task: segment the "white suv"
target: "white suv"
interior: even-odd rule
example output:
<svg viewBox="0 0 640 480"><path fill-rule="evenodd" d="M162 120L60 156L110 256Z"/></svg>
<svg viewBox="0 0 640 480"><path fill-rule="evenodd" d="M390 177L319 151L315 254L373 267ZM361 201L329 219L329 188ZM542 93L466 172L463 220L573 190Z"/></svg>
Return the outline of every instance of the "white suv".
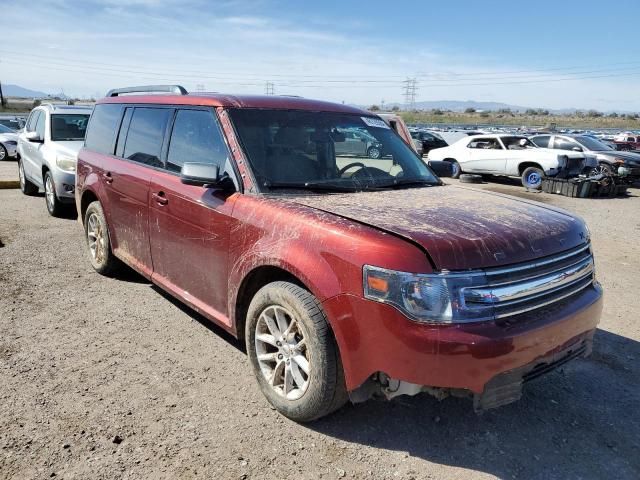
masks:
<svg viewBox="0 0 640 480"><path fill-rule="evenodd" d="M25 195L35 195L41 188L45 193L47 211L54 216L59 216L74 205L75 178L77 154L83 145L87 124L93 107L44 104L34 109L30 114L25 127L21 132L18 139L19 167L20 188Z"/></svg>

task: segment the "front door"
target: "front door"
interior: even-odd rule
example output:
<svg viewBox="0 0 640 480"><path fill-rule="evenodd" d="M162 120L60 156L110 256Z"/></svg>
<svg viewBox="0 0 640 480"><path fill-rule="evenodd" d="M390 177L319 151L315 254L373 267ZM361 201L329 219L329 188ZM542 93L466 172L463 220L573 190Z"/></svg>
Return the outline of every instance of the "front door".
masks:
<svg viewBox="0 0 640 480"><path fill-rule="evenodd" d="M499 140L494 137L477 138L468 144L468 163L462 168L466 171L482 173L504 173L505 169L505 152Z"/></svg>
<svg viewBox="0 0 640 480"><path fill-rule="evenodd" d="M151 252L154 267L153 280L206 316L231 327L227 311L228 265L229 237L233 221L232 212L237 194L181 183L179 174L183 164L189 162L218 164L221 171L234 175L228 163L229 154L214 112L210 109L185 109L177 110L171 133L166 162L166 171L153 171L150 185L149 216Z"/></svg>

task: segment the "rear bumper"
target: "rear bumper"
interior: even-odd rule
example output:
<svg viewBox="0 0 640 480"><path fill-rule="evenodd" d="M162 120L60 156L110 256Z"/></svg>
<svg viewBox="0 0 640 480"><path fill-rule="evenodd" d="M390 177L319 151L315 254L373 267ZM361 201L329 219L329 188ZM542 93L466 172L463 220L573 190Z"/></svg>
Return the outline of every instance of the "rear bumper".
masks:
<svg viewBox="0 0 640 480"><path fill-rule="evenodd" d="M547 363L558 354L572 349L574 345L588 344L586 354L600 317L602 306L602 292L599 285L594 285L562 301L543 309L513 317L508 321L487 322L446 326L421 324L410 320L393 307L350 295L340 295L327 300L323 304L331 322L340 350L348 391L355 390L376 372L383 372L392 378L420 385L468 390L476 394L482 394L494 378L521 368L532 369L540 363Z"/></svg>

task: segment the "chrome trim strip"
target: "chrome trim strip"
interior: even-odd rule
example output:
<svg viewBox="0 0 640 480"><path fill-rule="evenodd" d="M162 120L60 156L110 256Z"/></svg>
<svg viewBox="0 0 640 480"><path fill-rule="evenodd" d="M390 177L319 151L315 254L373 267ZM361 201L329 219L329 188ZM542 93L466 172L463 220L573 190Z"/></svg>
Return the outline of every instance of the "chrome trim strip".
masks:
<svg viewBox="0 0 640 480"><path fill-rule="evenodd" d="M555 290L559 289L593 273L593 259L589 257L570 268L563 268L558 271L531 279L512 283L502 284L504 286L490 286L477 288L473 287L461 289L465 302L483 305L492 305L499 306L505 303L530 299L543 293L550 293Z"/></svg>
<svg viewBox="0 0 640 480"><path fill-rule="evenodd" d="M536 261L522 265L493 270L494 269L487 269L485 273L488 276L510 273L518 271L534 269L546 265L558 262L581 253L590 248L590 244L589 243L572 251L549 258L545 260Z"/></svg>
<svg viewBox="0 0 640 480"><path fill-rule="evenodd" d="M577 288L571 290L560 296L554 297L547 301L526 307L521 308L516 310L511 310L508 312L495 314L495 318L503 318L512 316L516 315L540 308L544 307L562 300L581 291L588 287L593 285L593 280L582 285Z"/></svg>

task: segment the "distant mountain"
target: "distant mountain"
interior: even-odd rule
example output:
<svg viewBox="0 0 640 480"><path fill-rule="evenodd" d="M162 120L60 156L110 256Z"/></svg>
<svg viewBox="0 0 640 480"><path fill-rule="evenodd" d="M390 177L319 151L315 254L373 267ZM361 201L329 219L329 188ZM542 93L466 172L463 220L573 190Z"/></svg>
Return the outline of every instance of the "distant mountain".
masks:
<svg viewBox="0 0 640 480"><path fill-rule="evenodd" d="M17 85L7 84L2 84L3 95L7 97L35 98L43 98L48 97L48 94L40 91L31 90Z"/></svg>
<svg viewBox="0 0 640 480"><path fill-rule="evenodd" d="M438 101L428 101L416 102L415 105L416 109L421 110L434 110L432 109L448 110L456 112L462 112L469 108L472 108L476 110L495 111L502 109L509 109L514 112L527 110L529 107L520 106L497 102L485 102L469 100L465 101L449 100L442 100ZM399 104L385 105L385 109L392 108L396 105L401 108L405 105Z"/></svg>

